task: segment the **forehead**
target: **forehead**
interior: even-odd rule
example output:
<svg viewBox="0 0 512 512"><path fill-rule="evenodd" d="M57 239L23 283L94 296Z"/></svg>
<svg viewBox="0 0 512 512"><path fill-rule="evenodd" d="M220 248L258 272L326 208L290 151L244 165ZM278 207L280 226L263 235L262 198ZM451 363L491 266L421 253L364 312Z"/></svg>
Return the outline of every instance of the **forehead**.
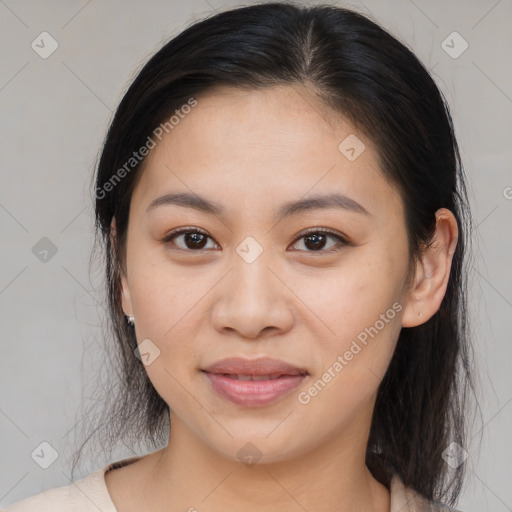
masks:
<svg viewBox="0 0 512 512"><path fill-rule="evenodd" d="M397 200L398 193L383 176L379 166L377 153L371 141L343 116L327 109L311 91L301 86L276 86L257 90L245 90L223 87L197 97L197 105L184 114L146 159L142 177L132 199L147 203L157 195L175 190L191 192L217 199L221 202L239 202L247 204L277 202L282 203L284 199L298 199L310 193L314 194L338 191L349 195L370 209L385 206L387 200ZM358 158L353 159L354 151L345 153L353 147Z"/></svg>

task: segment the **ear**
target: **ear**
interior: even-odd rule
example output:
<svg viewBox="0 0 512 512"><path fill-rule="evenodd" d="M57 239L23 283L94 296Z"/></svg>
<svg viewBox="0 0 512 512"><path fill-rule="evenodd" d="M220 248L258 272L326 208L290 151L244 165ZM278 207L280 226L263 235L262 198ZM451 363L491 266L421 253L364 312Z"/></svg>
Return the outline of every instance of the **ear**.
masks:
<svg viewBox="0 0 512 512"><path fill-rule="evenodd" d="M402 327L414 327L422 324L431 318L438 310L445 295L450 273L453 256L456 248L458 236L457 222L452 212L442 207L436 213L436 229L432 240L425 248L416 266L414 283L410 291L402 319Z"/></svg>
<svg viewBox="0 0 512 512"><path fill-rule="evenodd" d="M123 269L127 265L120 265L121 269L121 282L122 290L121 288L122 306L123 310L126 315L134 315L133 311L128 283L127 278ZM117 238L116 221L114 216L111 225L111 230L110 234L112 247L115 248L116 236Z"/></svg>

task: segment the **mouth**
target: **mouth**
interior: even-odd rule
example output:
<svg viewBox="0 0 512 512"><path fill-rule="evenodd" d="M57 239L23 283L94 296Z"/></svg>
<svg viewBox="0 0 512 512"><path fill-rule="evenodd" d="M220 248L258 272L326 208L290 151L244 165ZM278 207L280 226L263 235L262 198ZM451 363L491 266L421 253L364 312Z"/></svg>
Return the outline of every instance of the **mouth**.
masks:
<svg viewBox="0 0 512 512"><path fill-rule="evenodd" d="M226 377L234 380L249 381L257 381L274 380L287 375L285 374L272 374L262 375L240 374L228 374L222 373L216 375L222 375Z"/></svg>
<svg viewBox="0 0 512 512"><path fill-rule="evenodd" d="M229 358L217 362L203 370L214 391L224 398L235 404L246 407L255 407L267 405L288 394L300 384L308 374L307 370L276 359L262 358L252 360L239 358Z"/></svg>

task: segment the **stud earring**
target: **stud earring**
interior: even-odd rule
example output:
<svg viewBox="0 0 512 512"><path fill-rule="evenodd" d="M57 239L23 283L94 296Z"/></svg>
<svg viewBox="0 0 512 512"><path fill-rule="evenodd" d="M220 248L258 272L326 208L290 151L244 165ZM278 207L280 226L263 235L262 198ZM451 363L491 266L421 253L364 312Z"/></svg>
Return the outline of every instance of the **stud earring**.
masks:
<svg viewBox="0 0 512 512"><path fill-rule="evenodd" d="M134 325L134 321L135 319L133 315L126 315L127 319L129 325L133 326Z"/></svg>

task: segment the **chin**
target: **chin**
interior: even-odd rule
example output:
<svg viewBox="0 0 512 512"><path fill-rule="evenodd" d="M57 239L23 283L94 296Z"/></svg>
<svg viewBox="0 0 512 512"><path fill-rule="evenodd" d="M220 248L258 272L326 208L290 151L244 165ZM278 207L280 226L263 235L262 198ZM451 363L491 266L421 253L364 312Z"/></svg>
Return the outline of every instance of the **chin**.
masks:
<svg viewBox="0 0 512 512"><path fill-rule="evenodd" d="M262 429L253 424L248 428L236 428L226 425L233 438L228 435L212 436L212 431L200 433L205 443L214 451L226 459L241 462L248 466L276 463L285 461L301 455L314 448L315 443L310 440L298 438L295 432L288 428L276 427L280 422L275 420L269 430L267 421ZM278 433L279 428L283 430Z"/></svg>

